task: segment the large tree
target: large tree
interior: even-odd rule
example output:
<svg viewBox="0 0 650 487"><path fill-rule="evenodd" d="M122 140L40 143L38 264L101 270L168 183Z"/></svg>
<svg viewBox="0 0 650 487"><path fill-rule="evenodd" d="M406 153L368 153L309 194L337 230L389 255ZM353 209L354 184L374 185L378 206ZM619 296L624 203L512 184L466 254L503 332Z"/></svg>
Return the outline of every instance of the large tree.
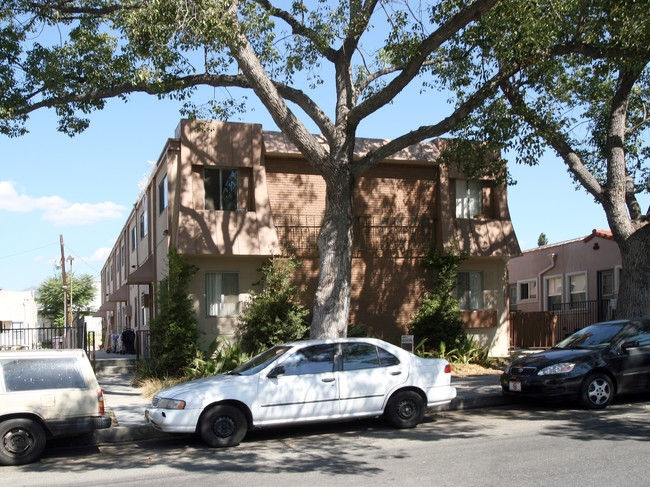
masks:
<svg viewBox="0 0 650 487"><path fill-rule="evenodd" d="M62 277L59 275L47 279L41 283L36 292L35 298L39 306L39 313L48 320L54 326L64 326L64 293ZM83 315L87 315L94 311L89 308L95 297L97 291L95 287L92 275L87 274L83 274L79 276L72 274L67 274L67 281L66 304L65 308L71 316L76 317ZM70 292L72 296L70 303Z"/></svg>
<svg viewBox="0 0 650 487"><path fill-rule="evenodd" d="M228 0L6 0L0 10L2 28L0 82L0 130L11 135L23 134L29 113L41 108L54 107L60 118L59 130L72 134L83 130L90 121L79 116L104 107L105 99L141 92L188 100L187 110L192 111L188 98L198 86L236 87L254 91L276 123L326 181L326 209L317 243L320 254L320 274L313 307L312 338L345 335L350 303L354 187L361 174L395 152L424 140L446 134L489 96L513 67L485 79L451 114L427 125L404 127L404 134L365 154L354 156L354 143L360 123L394 101L399 93L426 70L436 72L463 59L463 52L440 57L439 49L486 13L500 0L442 1L448 14L443 22L431 21L430 10L418 2L375 0L308 1ZM235 100L205 100L211 115L226 116L243 107ZM56 29L53 43L25 43L47 29ZM306 120L318 128L323 138L316 137L306 127ZM329 106L318 106L315 96L323 96Z"/></svg>
<svg viewBox="0 0 650 487"><path fill-rule="evenodd" d="M445 46L449 55L464 51L464 61L448 65L445 86L457 92L461 104L473 87L482 86L485 78L504 70L504 66L517 67L516 74L500 81L500 91L469 117L456 133L465 140L477 139L490 142L484 148L503 147L516 154L519 162L535 165L545 149L550 148L561 158L578 186L585 189L603 209L622 256L623 278L621 282L616 313L623 318L650 315L650 209L642 210L636 195L650 192L650 137L650 116L647 111L650 98L650 5L647 1L629 0L512 0L498 5L478 23L466 29ZM440 8L435 15L440 22L449 17L449 13ZM568 211L557 218L581 218ZM456 146L456 154L463 154L462 147ZM549 198L555 197L553 188L549 188ZM530 203L543 205L543 201Z"/></svg>

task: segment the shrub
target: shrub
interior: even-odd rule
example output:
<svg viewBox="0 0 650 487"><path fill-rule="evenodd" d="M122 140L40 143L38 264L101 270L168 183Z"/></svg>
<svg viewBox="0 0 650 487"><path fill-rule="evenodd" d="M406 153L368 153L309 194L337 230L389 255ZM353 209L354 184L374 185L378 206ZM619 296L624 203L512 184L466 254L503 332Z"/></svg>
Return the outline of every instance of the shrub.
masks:
<svg viewBox="0 0 650 487"><path fill-rule="evenodd" d="M159 282L156 294L157 312L156 317L150 320L152 358L149 367L150 373L158 377L179 376L183 374L184 368L188 366L196 356L199 350L198 343L199 334L197 320L193 310L193 305L188 293L189 284L198 269L194 266L187 263L184 255L178 253L174 247L169 249L168 260L168 276Z"/></svg>
<svg viewBox="0 0 650 487"><path fill-rule="evenodd" d="M464 254L453 248L445 255L440 255L435 249L431 250L430 255L425 263L426 267L431 268L436 272L434 290L425 294L422 305L410 321L410 331L420 340L426 338L429 344L437 351L441 351L441 343L449 349L458 348L465 336L458 301L453 295L456 284L457 268L460 263L465 258Z"/></svg>
<svg viewBox="0 0 650 487"><path fill-rule="evenodd" d="M309 330L309 325L306 318L310 312L298 301L299 291L292 281L293 271L302 264L295 257L283 258L274 255L260 270L263 278L255 285L261 285L262 289L259 293L251 290L251 299L245 306L239 321L238 335L241 339L241 345L243 350L248 353L257 352L280 343L308 338Z"/></svg>
<svg viewBox="0 0 650 487"><path fill-rule="evenodd" d="M187 380L192 380L228 372L250 359L251 355L244 352L240 342L231 343L227 338L219 335L213 342L205 354L199 353L189 366L185 370Z"/></svg>

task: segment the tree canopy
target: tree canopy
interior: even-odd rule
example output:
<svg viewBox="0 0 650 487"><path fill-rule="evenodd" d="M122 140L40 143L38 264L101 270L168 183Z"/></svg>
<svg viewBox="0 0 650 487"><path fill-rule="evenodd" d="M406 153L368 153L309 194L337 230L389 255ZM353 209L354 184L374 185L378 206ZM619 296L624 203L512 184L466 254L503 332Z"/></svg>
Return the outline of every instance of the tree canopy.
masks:
<svg viewBox="0 0 650 487"><path fill-rule="evenodd" d="M650 98L650 20L647 2L632 0L512 0L499 3L477 23L468 27L443 48L449 57L463 52L462 62L450 63L446 75L440 79L443 86L455 91L461 104L486 79L508 67L516 67L515 74L499 81L499 90L467 118L454 132L461 140L485 140L484 149L504 148L514 154L520 163L536 164L545 149L550 148L562 159L574 181L592 195L604 210L623 259L623 273L617 311L620 316L642 316L650 313L650 209L642 210L636 195L650 192L650 132L650 117L647 109ZM441 23L450 13L441 8L435 16ZM455 155L463 154L463 144L458 144Z"/></svg>
<svg viewBox="0 0 650 487"><path fill-rule="evenodd" d="M360 175L383 159L411 145L449 132L495 91L500 80L512 73L512 65L497 71L467 93L455 109L421 126L404 127L403 134L357 158L353 151L357 130L364 120L391 104L403 89L423 76L439 76L464 57L460 51L448 57L440 48L483 16L500 0L440 1L432 9L418 2L366 0L272 2L268 0L54 0L50 1L8 0L0 9L3 37L0 77L0 132L15 136L24 133L30 112L44 108L54 108L59 116L59 130L74 135L89 125L88 113L104 107L106 99L141 92L185 101L185 114L205 118L226 118L247 107L245 100L226 97L196 105L190 97L199 86L239 88L255 93L279 127L323 177L327 185L326 206L318 241L321 264L311 327L311 337L345 336L350 304L353 213L353 190ZM327 144L306 129L307 122L317 126ZM438 5L445 15L436 19ZM432 86L427 78L422 89ZM319 95L327 102L319 105Z"/></svg>
<svg viewBox="0 0 650 487"><path fill-rule="evenodd" d="M54 326L64 326L64 306L63 302L64 296L63 283L61 275L47 278L47 279L41 283L36 292L35 298L39 306L39 313L45 318ZM77 275L70 273L66 278L68 289L68 298L67 306L70 306L70 289L72 293L72 310L71 308L72 316L85 315L91 313L90 305L95 298L97 291L95 287L92 275L87 274Z"/></svg>

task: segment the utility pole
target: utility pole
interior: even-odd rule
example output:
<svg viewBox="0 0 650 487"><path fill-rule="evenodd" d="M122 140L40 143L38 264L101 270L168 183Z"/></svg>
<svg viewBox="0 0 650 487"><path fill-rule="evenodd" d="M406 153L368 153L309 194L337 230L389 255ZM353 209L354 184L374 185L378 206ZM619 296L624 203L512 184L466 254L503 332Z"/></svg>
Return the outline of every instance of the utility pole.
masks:
<svg viewBox="0 0 650 487"><path fill-rule="evenodd" d="M61 258L62 275L63 293L64 315L64 328L68 326L67 288L66 279L65 264L64 243L62 233L60 236Z"/></svg>

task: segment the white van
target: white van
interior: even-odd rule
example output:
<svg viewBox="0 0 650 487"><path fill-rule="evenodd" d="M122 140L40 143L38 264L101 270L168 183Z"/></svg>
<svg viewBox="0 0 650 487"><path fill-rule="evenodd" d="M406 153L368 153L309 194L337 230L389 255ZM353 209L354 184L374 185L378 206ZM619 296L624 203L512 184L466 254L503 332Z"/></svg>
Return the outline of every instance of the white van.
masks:
<svg viewBox="0 0 650 487"><path fill-rule="evenodd" d="M0 465L19 465L32 462L40 458L48 438L74 435L110 427L111 419L104 412L103 394L84 350L22 350L18 351L0 351Z"/></svg>

